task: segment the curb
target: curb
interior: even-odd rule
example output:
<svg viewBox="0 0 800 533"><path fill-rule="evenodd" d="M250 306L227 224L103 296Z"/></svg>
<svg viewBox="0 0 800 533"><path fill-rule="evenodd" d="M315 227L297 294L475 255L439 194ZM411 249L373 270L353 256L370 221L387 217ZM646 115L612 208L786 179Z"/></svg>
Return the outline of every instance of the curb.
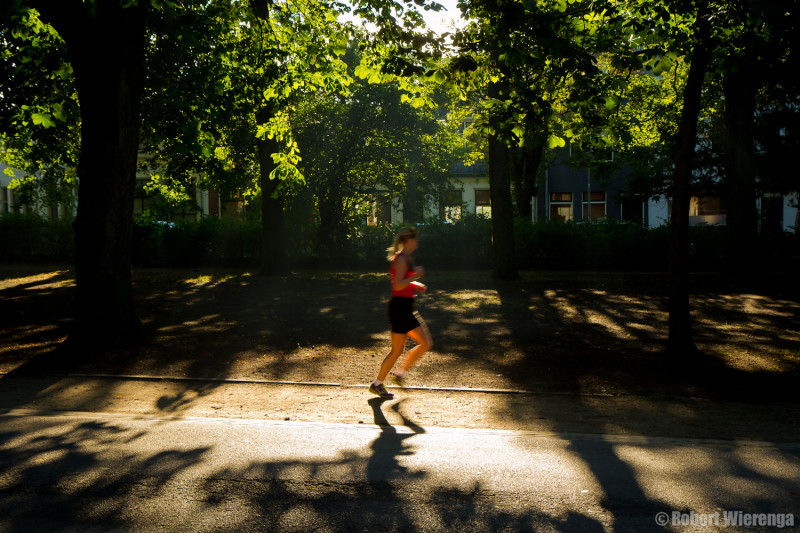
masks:
<svg viewBox="0 0 800 533"><path fill-rule="evenodd" d="M109 379L139 381L205 382L238 385L287 385L317 387L367 388L370 384L350 384L331 382L311 382L243 379L186 377L172 376L109 374L71 373L64 374L52 373L44 373L24 375L8 372L0 374L0 376L21 377L47 376L52 377L92 379ZM560 391L539 391L512 389L442 387L428 386L406 386L402 390L416 390L434 392L450 392L518 395L542 395L588 397L619 397L620 395L601 393L580 393ZM400 389L395 386L389 386L389 388Z"/></svg>

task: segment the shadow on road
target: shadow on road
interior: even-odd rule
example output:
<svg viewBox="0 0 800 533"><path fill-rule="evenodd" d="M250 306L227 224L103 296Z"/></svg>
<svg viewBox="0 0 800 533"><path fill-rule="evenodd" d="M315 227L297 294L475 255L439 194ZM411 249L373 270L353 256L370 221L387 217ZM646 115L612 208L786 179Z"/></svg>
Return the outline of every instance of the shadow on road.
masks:
<svg viewBox="0 0 800 533"><path fill-rule="evenodd" d="M91 451L90 444L112 448L119 437L129 443L145 437L112 423L73 425L59 423L33 434L0 429L0 515L10 531L99 520L113 528L135 521L132 498L151 503L158 514L158 489L177 482L193 495L187 521L224 516L219 528L274 530L290 524L305 530L325 526L327 516L348 528L399 531L443 529L536 531L604 530L599 521L573 510L555 515L533 501L518 512L495 509L480 485L471 488L427 483L425 494L406 494L408 484L431 481L431 473L406 469L401 458L415 452L412 438L425 432L404 413L402 401L390 406L403 421L402 428L390 425L378 398L369 403L381 432L368 447L354 449L335 460L262 462L218 471L195 479L184 473L208 460L214 449L168 446L160 453L144 457ZM418 372L430 384L473 386L489 377L509 388L576 393L696 395L701 398L739 398L749 402L788 398L791 383L768 364L783 364L789 377L797 374L799 304L795 296L696 291L694 298L699 340L707 356L695 369L674 369L659 356L664 339L665 305L657 274L630 284L630 279L598 276L585 280L546 279L506 284L443 281L424 301L424 315L435 336L437 354L426 355ZM385 349L385 279L374 276L280 278L218 275L192 278L164 274L137 286L137 307L153 338L146 345L109 354L101 360L71 362L72 372L141 373L181 376L360 381L373 377L379 361L364 354ZM0 332L0 361L7 369L19 365L42 369L36 358L48 355L67 329L72 290L66 273L57 278L28 281L3 290L1 305L7 319ZM622 447L611 444L590 448L572 437L562 410L550 411L533 396L513 396L501 411L516 414L515 402L533 403L551 430L562 436L572 457L591 471L607 497L601 503L610 513L652 516L664 506L658 496L645 491ZM686 401L678 412L662 413L658 401L608 415L588 396L578 395L586 433L652 434L646 419L668 416L678 424L703 425L702 413L692 401ZM216 387L208 382L162 398L156 408L177 415L195 398ZM764 476L757 466L733 458L710 469L714 476ZM62 378L54 375L50 381L18 398L19 405L29 405L39 394L52 394ZM754 440L774 438L749 427L734 427L735 435ZM753 353L747 361L725 359L724 347L736 341L738 353ZM358 484L338 485L334 479L340 470L360 473ZM225 511L231 502L243 502L249 513L238 519ZM286 474L298 468L307 473L305 482L293 481ZM102 409L103 393L84 402ZM458 368L458 372L436 377L437 368ZM621 478L627 488L622 494L614 486ZM788 484L778 481L774 490L786 492ZM667 451L680 449L680 445L661 445Z"/></svg>
<svg viewBox="0 0 800 533"><path fill-rule="evenodd" d="M5 531L102 530L260 531L453 531L604 531L600 523L574 509L552 510L536 501L512 502L474 481L469 488L463 488L463 479L441 480L432 472L403 466L403 458L416 453L410 439L425 432L404 414L401 402L390 407L403 421L402 428L389 425L378 400L369 402L381 431L371 444L353 446L329 458L313 460L291 458L238 462L230 457L224 444L197 444L191 433L167 439L158 431L173 422L155 421L140 426L120 421L85 422L67 417L45 417L35 427L17 424L23 417L0 416L0 528ZM266 451L272 441L265 432L241 434L247 446ZM287 455L303 457L290 449ZM265 431L281 432L280 426ZM276 455L286 455L287 451L276 450Z"/></svg>
<svg viewBox="0 0 800 533"><path fill-rule="evenodd" d="M541 283L498 283L499 311L519 353L508 366L498 365L523 389L540 380L575 394L569 397L577 406L573 415L540 401L537 416L548 421L551 431L561 435L574 459L588 468L604 495L601 506L616 518L612 530L634 530L619 517L640 516L645 524L660 512L676 510L676 503L668 504L669 486L656 493L644 489L642 469L624 446L600 439L590 443L574 435L576 421L571 416L584 418L582 432L600 435L692 436L698 434L698 426L708 425L707 438L792 441L797 435L788 416L785 420L786 433L760 433L757 424L748 426L746 419L736 420L732 408L728 422L710 418L703 399L721 401L737 400L753 404L798 401L792 384L798 371L790 355L782 363L789 372L732 365L716 352L717 345L734 346L741 351L778 354L776 346L797 349L797 337L792 325L800 310L798 299L785 294L739 297L716 286L706 290L696 287L693 302L696 338L703 354L690 366L678 366L662 354L666 339L666 302L658 275L647 275L632 283L602 274L548 288ZM775 478L737 458L709 466L705 456L696 465L685 465L691 472L708 471L708 487L693 496L693 502L714 501L747 507L746 512L786 512L770 508L771 504L756 497L741 502L718 487L728 475L770 484L776 494L791 494L793 480ZM751 333L735 340L720 335L719 323L735 324ZM643 395L644 401L616 402L623 407L614 413L604 407L627 394ZM677 450L687 444L653 444L659 452ZM518 398L511 397L503 409L514 413ZM704 512L700 509L677 507L680 512ZM680 483L681 472L671 473L676 484ZM797 454L796 450L782 452L786 458ZM536 405L536 396L525 400ZM770 416L780 421L779 412ZM608 401L596 396L608 394Z"/></svg>
<svg viewBox="0 0 800 533"><path fill-rule="evenodd" d="M425 433L425 430L406 417L401 410L402 400L392 404L390 408L401 417L404 428L409 428L411 432L399 432L387 419L382 410L382 406L386 404L386 400L377 397L367 401L373 410L374 422L381 430L380 436L371 444L372 453L367 464L367 479L374 484L385 483L395 478L410 475L399 461L400 457L414 453L413 446L404 442L416 435Z"/></svg>

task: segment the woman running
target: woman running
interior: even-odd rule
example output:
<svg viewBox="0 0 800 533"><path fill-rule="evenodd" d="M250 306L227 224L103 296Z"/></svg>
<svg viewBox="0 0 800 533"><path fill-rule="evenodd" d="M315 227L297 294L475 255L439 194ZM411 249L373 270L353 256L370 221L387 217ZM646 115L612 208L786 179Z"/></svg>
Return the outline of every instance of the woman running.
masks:
<svg viewBox="0 0 800 533"><path fill-rule="evenodd" d="M393 245L387 249L387 259L391 261L390 274L392 291L388 309L389 320L391 325L391 350L382 363L377 378L368 388L371 393L387 399L393 398L393 394L387 391L383 383L398 359L404 351L407 336L418 344L408 352L400 369L391 375L391 379L399 386L403 387L403 381L407 372L423 354L431 348L433 343L425 322L413 306L414 292L426 292L427 286L417 281L424 275L423 267L415 267L410 256L418 247L418 234L416 229L407 227L401 229L395 238Z"/></svg>

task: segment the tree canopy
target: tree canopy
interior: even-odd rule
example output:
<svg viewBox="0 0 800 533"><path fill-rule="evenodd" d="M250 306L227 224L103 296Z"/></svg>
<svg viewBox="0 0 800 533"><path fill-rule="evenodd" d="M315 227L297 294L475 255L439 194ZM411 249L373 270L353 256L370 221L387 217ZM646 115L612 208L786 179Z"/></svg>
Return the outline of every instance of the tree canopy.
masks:
<svg viewBox="0 0 800 533"><path fill-rule="evenodd" d="M568 143L587 165L595 165L593 154L613 149L631 167L632 190L642 195L666 193L673 198L673 316L681 319L679 350L691 346L686 277L688 198L698 188L699 167L728 196L732 259L747 250L757 231L756 195L759 190L788 191L798 187L780 171L795 151L799 89L797 70L798 0L778 3L716 1L464 0L459 4L468 24L453 35L452 48L421 26L420 10L441 8L434 2L358 0L352 8L374 28L358 35L337 17L349 7L332 0L212 0L201 4L152 0L15 0L2 6L0 25L0 127L4 162L25 172L17 189L53 202L67 198L77 182L80 188L76 230L79 307L75 330L89 334L99 316L120 339L134 337L138 329L130 293L130 244L133 187L141 148L150 155L142 164L155 176L151 187L184 201L190 186L243 192L261 200L265 248L280 270L285 185L305 183L314 196L322 233L339 242L346 238L348 217L366 203L366 194L400 194L407 220L419 219L421 197L446 187L446 171L457 152L445 109L449 94L457 93L485 150L490 173L496 277L515 278L513 216L525 215L545 161ZM348 46L357 36L363 55L345 62Z"/></svg>

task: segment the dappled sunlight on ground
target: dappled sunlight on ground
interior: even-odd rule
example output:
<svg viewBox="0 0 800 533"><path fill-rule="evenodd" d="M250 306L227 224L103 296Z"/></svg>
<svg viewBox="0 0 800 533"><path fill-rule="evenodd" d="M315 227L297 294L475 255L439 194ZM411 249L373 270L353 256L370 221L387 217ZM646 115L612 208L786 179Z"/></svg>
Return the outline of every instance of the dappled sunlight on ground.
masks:
<svg viewBox="0 0 800 533"><path fill-rule="evenodd" d="M12 272L4 272L0 271L0 290L10 287L26 286L36 288L49 285L47 281L54 281L59 278L70 275L72 271L64 270L46 271L34 274L27 275L20 272ZM64 280L68 284L72 284L75 280Z"/></svg>
<svg viewBox="0 0 800 533"><path fill-rule="evenodd" d="M38 484L58 489L70 482L70 496L99 498L100 506L50 509L66 517L106 517L111 521L130 512L119 495L141 497L139 477L158 495L162 487L183 483L192 494L185 520L224 515L231 503L244 502L248 513L227 516L232 530L265 523L277 527L299 517L324 526L317 502L329 499L361 521L365 499L381 503L400 501L415 482L424 483L423 502L436 502L435 514L425 507L389 506L401 525L488 529L497 523L509 530L529 529L533 515L544 530L628 530L613 517L633 501L645 502L641 510L650 521L662 509L702 509L703 504L736 507L736 497L756 496L752 487L739 481L745 476L771 477L767 489L776 493L796 468L796 450L782 457L772 446L753 442L800 442L796 385L800 375L800 291L734 290L707 277L691 298L695 336L702 355L695 362L664 359L667 326L664 274L527 273L521 282L493 283L487 275L443 272L426 278L430 292L416 301L419 310L433 332L434 347L408 375L408 389L391 388L398 396L381 403L366 391L390 345L386 318L388 283L385 273L295 273L284 277L262 277L244 272L136 271L134 291L139 315L149 336L141 346L119 348L94 361L76 358L69 370L73 374L0 375L0 406L10 409L124 412L130 419L152 417L145 432L132 430L113 418L88 425L55 423L33 435L3 433L0 449L10 467L6 481L19 490ZM242 425L340 422L361 428L374 425L369 436L343 452L333 452L312 461L298 460L289 446L280 458L257 458L264 444L254 437L244 442L250 459L240 464L223 464L225 448L193 440L169 442L161 454L125 455L125 445L158 439L160 429L189 417L236 419ZM52 352L68 331L74 287L71 273L61 269L27 276L18 272L0 282L0 303L5 314L0 326L0 367L8 372L40 354ZM409 466L408 460L424 457L426 447L417 444L433 427L528 431L534 435L509 437L509 445L530 450L525 462L507 470L513 479L526 476L544 480L568 496L563 501L542 501L533 492L492 508L483 496L497 487L469 479L457 455L431 470ZM541 434L556 451L551 464L536 463L540 455L531 441ZM685 452L687 436L707 440L706 449ZM348 475L358 481L331 491L332 481ZM688 464L703 483L687 485L684 475ZM752 452L756 447L775 460L768 467ZM99 377L100 374L138 375L124 380ZM624 493L612 496L619 480L627 481ZM390 483L369 484L387 471ZM670 498L660 488L669 485L674 489ZM288 481L293 474L301 474L303 482ZM723 450L713 456L706 450L713 446ZM454 389L495 389L493 393ZM99 445L101 451L89 451L86 444ZM491 521L474 522L476 513ZM725 487L739 486L735 497ZM496 458L486 454L489 469Z"/></svg>
<svg viewBox="0 0 800 533"><path fill-rule="evenodd" d="M203 286L211 288L221 283L233 280L239 280L252 276L249 272L238 274L222 274L216 275L208 274L185 280L184 283L190 286Z"/></svg>
<svg viewBox="0 0 800 533"><path fill-rule="evenodd" d="M677 391L683 394L702 394L704 378L686 374L664 380L662 355L668 332L664 274L566 273L528 273L517 283L495 283L482 273L439 273L425 276L430 290L415 302L433 334L434 346L409 376L412 384L427 386L470 386L485 388L606 393ZM389 281L384 273L301 272L282 277L261 277L247 271L187 270L143 270L134 272L136 307L148 336L143 346L122 349L91 365L110 371L139 374L189 375L206 377L364 383L372 379L390 344L386 314ZM697 344L706 355L705 368L728 371L740 377L800 374L800 302L793 299L794 292L733 291L711 277L699 277L705 287L692 295L692 314ZM67 335L75 283L69 270L56 269L24 276L20 271L6 276L2 290L3 302L11 312L0 330L0 367L10 369L31 357L53 349Z"/></svg>

